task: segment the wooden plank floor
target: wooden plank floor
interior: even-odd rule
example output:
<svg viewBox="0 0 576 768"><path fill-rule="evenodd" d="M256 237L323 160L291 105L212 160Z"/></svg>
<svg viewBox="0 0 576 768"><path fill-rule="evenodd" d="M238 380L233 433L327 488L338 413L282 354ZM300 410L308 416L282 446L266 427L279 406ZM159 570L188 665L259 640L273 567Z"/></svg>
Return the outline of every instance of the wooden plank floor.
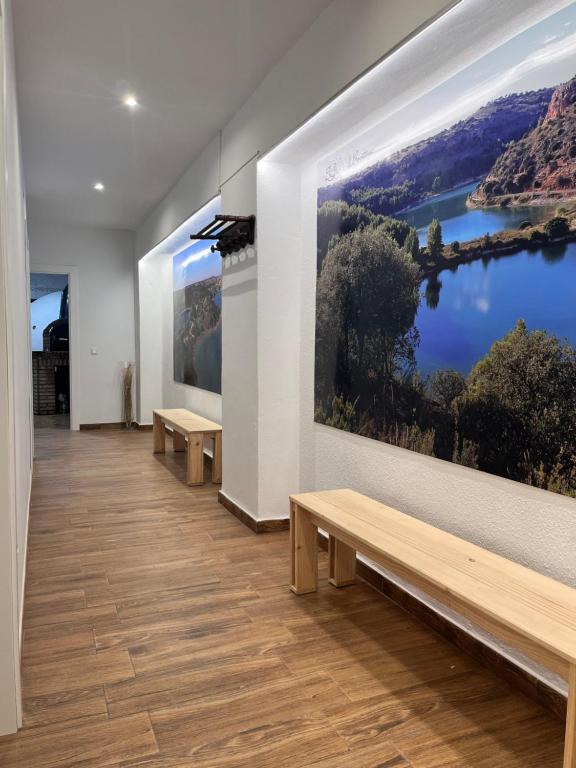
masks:
<svg viewBox="0 0 576 768"><path fill-rule="evenodd" d="M8 768L265 768L314 766L320 768L561 768L563 725L364 584L338 591L326 586L326 556L321 556L322 586L318 594L298 598L288 591L288 538L285 532L255 536L217 503L216 486L186 487L184 454L151 455L151 433L111 431L74 433L45 429L37 432L37 457L32 504L23 645L24 729L16 736L0 738L0 766Z"/></svg>

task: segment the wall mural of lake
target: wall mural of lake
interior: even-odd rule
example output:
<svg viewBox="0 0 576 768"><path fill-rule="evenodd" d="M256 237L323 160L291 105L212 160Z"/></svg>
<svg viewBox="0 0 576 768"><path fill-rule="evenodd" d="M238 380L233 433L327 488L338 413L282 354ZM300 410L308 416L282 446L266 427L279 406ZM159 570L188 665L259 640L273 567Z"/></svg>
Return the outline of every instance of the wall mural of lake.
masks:
<svg viewBox="0 0 576 768"><path fill-rule="evenodd" d="M210 252L210 244L205 241L195 241L174 256L173 260L174 352L174 380L220 394L221 388L222 346L221 307L221 295L222 283L220 254ZM220 212L220 197L207 207L205 220L198 222L198 230L213 220L214 216Z"/></svg>
<svg viewBox="0 0 576 768"><path fill-rule="evenodd" d="M574 4L520 34L407 108L404 120L386 121L359 141L363 151L352 145L320 164L318 192L315 421L561 494L576 497L576 26L576 8Z"/></svg>

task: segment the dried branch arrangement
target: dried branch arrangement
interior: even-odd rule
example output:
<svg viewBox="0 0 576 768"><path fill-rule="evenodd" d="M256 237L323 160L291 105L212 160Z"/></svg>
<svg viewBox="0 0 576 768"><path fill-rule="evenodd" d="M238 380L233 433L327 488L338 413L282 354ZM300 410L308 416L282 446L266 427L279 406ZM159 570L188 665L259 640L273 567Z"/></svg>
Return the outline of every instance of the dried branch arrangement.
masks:
<svg viewBox="0 0 576 768"><path fill-rule="evenodd" d="M127 429L132 429L133 421L133 397L132 393L134 369L134 363L128 362L123 369L122 378L123 400L123 419Z"/></svg>

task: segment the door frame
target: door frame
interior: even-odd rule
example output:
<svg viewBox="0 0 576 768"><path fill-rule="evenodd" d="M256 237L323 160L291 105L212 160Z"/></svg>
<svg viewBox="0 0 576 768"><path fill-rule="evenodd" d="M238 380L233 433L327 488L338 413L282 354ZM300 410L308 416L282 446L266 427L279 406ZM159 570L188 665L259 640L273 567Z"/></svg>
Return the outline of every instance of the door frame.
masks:
<svg viewBox="0 0 576 768"><path fill-rule="evenodd" d="M79 299L78 294L79 286L78 267L40 264L30 264L30 274L37 273L67 275L68 279L69 313L69 366L70 388L70 430L79 431L79 415L80 411L79 404L80 387L79 378Z"/></svg>

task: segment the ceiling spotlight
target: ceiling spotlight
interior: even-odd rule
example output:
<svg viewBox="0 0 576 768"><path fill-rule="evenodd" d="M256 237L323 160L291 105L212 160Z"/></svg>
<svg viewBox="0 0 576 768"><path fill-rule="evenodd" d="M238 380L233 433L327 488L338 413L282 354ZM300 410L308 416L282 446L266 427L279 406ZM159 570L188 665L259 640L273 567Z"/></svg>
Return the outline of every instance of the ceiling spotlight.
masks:
<svg viewBox="0 0 576 768"><path fill-rule="evenodd" d="M124 97L123 101L124 105L131 109L136 109L139 105L139 103L136 97L132 94L129 94Z"/></svg>
<svg viewBox="0 0 576 768"><path fill-rule="evenodd" d="M103 183L99 181L98 181L93 184L93 189L97 191L104 191L105 187Z"/></svg>

